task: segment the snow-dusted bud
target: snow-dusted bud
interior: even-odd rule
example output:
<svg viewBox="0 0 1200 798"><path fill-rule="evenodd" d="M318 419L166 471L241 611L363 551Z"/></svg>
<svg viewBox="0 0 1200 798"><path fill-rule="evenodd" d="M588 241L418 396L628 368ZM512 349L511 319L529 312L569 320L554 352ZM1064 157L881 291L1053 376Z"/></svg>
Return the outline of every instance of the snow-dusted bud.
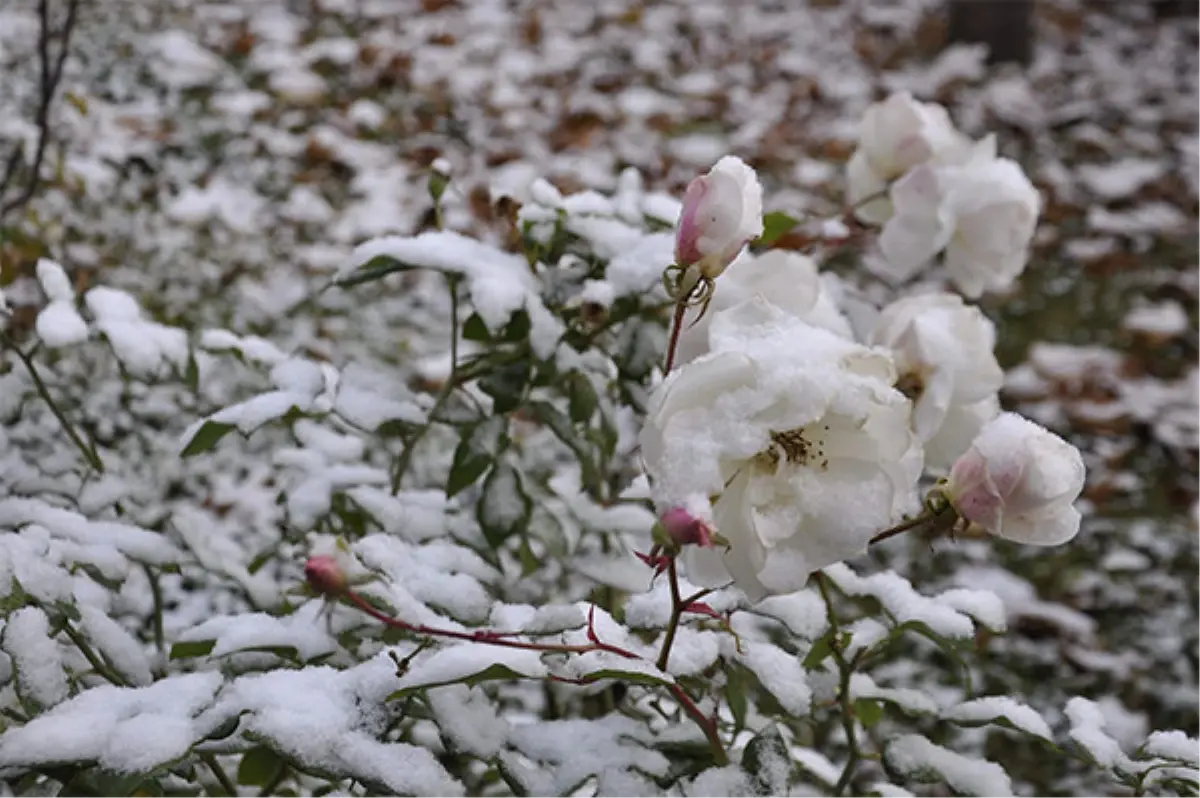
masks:
<svg viewBox="0 0 1200 798"><path fill-rule="evenodd" d="M669 538L677 546L692 545L707 547L714 545L714 532L708 523L681 507L676 507L668 510L662 516L661 523Z"/></svg>
<svg viewBox="0 0 1200 798"><path fill-rule="evenodd" d="M726 155L709 172L692 180L685 193L676 239L676 261L681 266L696 266L703 277L713 280L733 261L745 245L763 232L762 207L762 189L755 172L739 158Z"/></svg>
<svg viewBox="0 0 1200 798"><path fill-rule="evenodd" d="M954 162L966 156L973 143L955 128L945 108L937 104L917 102L908 92L899 92L867 108L861 124L858 146L847 166L847 199L851 206L885 190L890 182L900 177L915 166L928 162ZM867 223L882 224L891 214L890 204L885 197L864 204L855 212L858 217Z"/></svg>
<svg viewBox="0 0 1200 798"><path fill-rule="evenodd" d="M1073 505L1084 485L1085 471L1079 451L1057 435L1014 413L1003 413L984 427L967 452L956 461L942 491L959 515L999 537L1034 545L1055 545L1068 541L1079 531L1080 515Z"/></svg>
<svg viewBox="0 0 1200 798"><path fill-rule="evenodd" d="M966 297L976 298L986 291L1007 289L1025 268L1040 209L1040 195L1016 162L1006 159L974 159L960 166L944 167L919 166L896 183L890 193L896 214L886 223L880 237L880 247L894 276L902 280L945 248L945 266L951 279Z"/></svg>
<svg viewBox="0 0 1200 798"><path fill-rule="evenodd" d="M317 555L309 558L305 564L305 575L308 583L317 594L333 598L343 595L349 586L349 579L337 557L329 555Z"/></svg>

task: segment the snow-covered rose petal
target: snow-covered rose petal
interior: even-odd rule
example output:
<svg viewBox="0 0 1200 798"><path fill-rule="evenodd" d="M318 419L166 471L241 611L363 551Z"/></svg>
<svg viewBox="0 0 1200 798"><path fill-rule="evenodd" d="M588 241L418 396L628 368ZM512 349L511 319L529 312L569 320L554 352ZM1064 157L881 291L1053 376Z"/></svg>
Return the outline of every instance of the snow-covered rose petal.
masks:
<svg viewBox="0 0 1200 798"><path fill-rule="evenodd" d="M908 425L911 403L893 387L896 372L885 350L872 349L807 324L757 295L733 307L716 313L709 333L712 351L675 371L656 391L641 439L643 456L661 507L693 506L717 497L711 513L717 531L731 543L730 550L690 548L683 553L690 580L711 587L733 579L752 600L801 588L812 571L863 552L870 537L911 507L922 456Z"/></svg>
<svg viewBox="0 0 1200 798"><path fill-rule="evenodd" d="M1072 506L1084 486L1085 470L1079 451L1058 436L1015 413L1003 413L985 426L966 453L955 462L943 492L961 516L1000 537L1033 545L1057 545L1073 538L1079 529L1080 513Z"/></svg>
<svg viewBox="0 0 1200 798"><path fill-rule="evenodd" d="M955 128L945 108L937 104L915 101L908 92L900 92L872 105L865 112L860 128L858 147L847 165L848 203L855 205L887 188L888 184L918 165L931 161L950 163L963 159L973 143ZM891 202L885 197L863 204L855 213L863 222L882 225L892 214Z"/></svg>
<svg viewBox="0 0 1200 798"><path fill-rule="evenodd" d="M687 188L677 229L676 261L683 266L696 265L704 277L715 278L733 261L744 246L762 233L762 190L755 171L735 156L724 156L707 174L695 178Z"/></svg>
<svg viewBox="0 0 1200 798"><path fill-rule="evenodd" d="M997 393L1003 382L1003 372L994 356L995 326L978 308L966 304L956 295L939 293L913 296L899 300L884 308L876 323L869 343L891 349L899 375L897 386L915 401L912 425L914 432L923 443L930 443L946 428L947 433L931 451L926 450L926 466L948 468L957 457L964 452L984 424L998 413Z"/></svg>
<svg viewBox="0 0 1200 798"><path fill-rule="evenodd" d="M709 351L709 331L712 321L718 313L755 296L760 296L787 313L811 325L825 329L847 339L854 338L850 325L821 279L815 261L804 254L782 250L772 250L759 255L744 253L733 262L717 281L715 294L707 312L697 322L687 325L681 334L675 362L686 363Z"/></svg>

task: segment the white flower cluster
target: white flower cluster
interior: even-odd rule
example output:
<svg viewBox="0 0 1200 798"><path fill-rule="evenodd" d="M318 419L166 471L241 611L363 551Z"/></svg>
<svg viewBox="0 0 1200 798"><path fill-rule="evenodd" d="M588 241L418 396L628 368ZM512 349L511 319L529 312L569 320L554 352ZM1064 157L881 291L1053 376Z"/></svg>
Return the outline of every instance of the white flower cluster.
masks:
<svg viewBox="0 0 1200 798"><path fill-rule="evenodd" d="M925 512L1020 542L1051 546L1076 534L1081 519L1072 504L1082 491L1084 472L1079 452L1057 436L1012 413L1001 414L997 395L1004 375L994 355L996 329L981 311L953 293L926 293L898 298L879 312L873 327L857 339L839 304L835 277L823 278L811 257L778 250L756 255L741 251L751 234L762 229L760 191L753 170L729 156L688 190L677 232L678 269L697 269L713 284L704 313L680 331L674 362L678 364L653 395L640 447L661 511L684 514L714 528L703 544L683 547L690 580L713 587L733 580L752 600L801 588L812 572L863 552L875 535L919 508L918 489L923 474L946 474ZM951 280L968 297L1009 284L1022 269L1038 211L1038 196L1015 162L997 159L992 138L974 143L953 128L944 109L898 94L868 110L859 147L848 167L850 199L861 219L882 224L881 244L889 261L910 271L943 249Z"/></svg>
<svg viewBox="0 0 1200 798"><path fill-rule="evenodd" d="M1009 287L1025 268L1040 208L1040 195L1016 162L996 156L995 138L988 136L975 143L955 129L944 107L918 102L906 93L899 93L869 107L862 124L858 147L847 167L848 197L861 221L884 226L879 243L891 275L902 281L941 252L950 279L967 298L976 298L986 291L1000 291Z"/></svg>

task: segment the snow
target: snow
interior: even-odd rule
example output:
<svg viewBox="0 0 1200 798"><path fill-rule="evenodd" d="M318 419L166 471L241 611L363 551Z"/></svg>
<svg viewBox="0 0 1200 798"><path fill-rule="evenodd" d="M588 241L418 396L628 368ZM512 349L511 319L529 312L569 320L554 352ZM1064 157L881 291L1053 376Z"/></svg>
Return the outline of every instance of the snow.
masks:
<svg viewBox="0 0 1200 798"><path fill-rule="evenodd" d="M652 776L663 776L669 771L669 762L665 756L641 743L648 737L645 727L630 718L610 714L592 721L580 719L547 721L515 727L510 734L511 744L524 756L541 764L550 773L550 783L537 794L561 794L579 784L589 776L635 769Z"/></svg>
<svg viewBox="0 0 1200 798"><path fill-rule="evenodd" d="M910 714L937 715L939 707L930 696L919 690L907 688L887 688L878 686L871 677L864 673L853 673L850 679L850 694L856 699L874 699L891 703Z"/></svg>
<svg viewBox="0 0 1200 798"><path fill-rule="evenodd" d="M992 722L997 719L1005 719L1018 729L1032 735L1053 743L1053 734L1043 717L1034 709L1007 696L987 696L964 702L943 711L941 716L947 720L974 724Z"/></svg>
<svg viewBox="0 0 1200 798"><path fill-rule="evenodd" d="M1130 771L1129 760L1116 740L1106 732L1106 721L1102 712L1095 702L1078 696L1069 700L1064 710L1070 725L1069 736L1100 766L1107 769L1122 768Z"/></svg>
<svg viewBox="0 0 1200 798"><path fill-rule="evenodd" d="M25 607L11 613L4 627L1 643L4 652L11 658L16 674L18 692L24 700L40 707L51 707L65 700L69 693L69 685L61 652L58 645L49 635L49 620L44 611L37 607Z"/></svg>
<svg viewBox="0 0 1200 798"><path fill-rule="evenodd" d="M0 527L19 527L28 524L38 524L49 530L51 534L82 544L108 544L131 559L153 565L163 565L178 562L181 553L164 535L124 523L109 521L92 521L70 510L54 507L37 500L16 498L0 499Z"/></svg>
<svg viewBox="0 0 1200 798"><path fill-rule="evenodd" d="M776 619L783 623L791 633L805 639L814 640L821 636L828 627L827 609L824 602L816 592L810 589L806 589L792 593L768 597L755 605L751 611Z"/></svg>
<svg viewBox="0 0 1200 798"><path fill-rule="evenodd" d="M888 613L899 623L916 622L928 626L934 633L947 638L971 638L974 634L974 628L971 618L938 599L926 597L916 592L908 581L894 572L886 571L863 577L856 574L842 562L825 569L826 573L844 593L855 596L871 596L877 599Z"/></svg>
<svg viewBox="0 0 1200 798"><path fill-rule="evenodd" d="M540 303L528 264L522 257L502 251L453 231L434 231L413 237L393 236L382 237L359 245L338 272L337 279L346 279L376 258L387 257L411 266L464 276L472 302L489 329L496 332L505 325L515 311L525 307L527 303Z"/></svg>
<svg viewBox="0 0 1200 798"><path fill-rule="evenodd" d="M184 330L144 320L136 300L125 292L99 285L86 293L85 301L95 321L95 326L107 339L117 357L127 369L136 375L150 377L159 376L166 367L173 367L181 372L186 368L189 356L187 336Z"/></svg>
<svg viewBox="0 0 1200 798"><path fill-rule="evenodd" d="M38 336L49 348L60 348L84 342L88 337L88 328L86 323L74 307L73 299L69 301L52 301L38 314L36 328Z"/></svg>
<svg viewBox="0 0 1200 798"><path fill-rule="evenodd" d="M177 635L178 642L215 641L209 656L222 657L236 652L294 647L301 662L308 662L337 651L337 643L317 616L322 606L317 602L309 602L292 614L278 617L260 613L243 613L235 615L213 617Z"/></svg>
<svg viewBox="0 0 1200 798"><path fill-rule="evenodd" d="M457 751L462 751L478 757L489 758L497 754L503 746L508 734L509 724L497 714L487 695L479 687L469 688L464 685L450 685L429 690L427 694L430 708L438 722L439 728Z"/></svg>
<svg viewBox="0 0 1200 798"><path fill-rule="evenodd" d="M1189 737L1183 732L1176 730L1170 731L1157 731L1150 734L1143 747L1145 753L1151 755L1184 762L1194 767L1200 767L1200 745L1196 738Z"/></svg>
<svg viewBox="0 0 1200 798"><path fill-rule="evenodd" d="M802 768L828 787L836 785L841 775L841 770L825 756L816 750L799 746L791 746L790 751L793 760Z"/></svg>
<svg viewBox="0 0 1200 798"><path fill-rule="evenodd" d="M45 258L41 258L37 261L36 268L37 278L46 296L52 303L57 302L73 303L75 299L75 292L62 266L56 262Z"/></svg>
<svg viewBox="0 0 1200 798"><path fill-rule="evenodd" d="M788 653L772 644L754 641L742 643L742 653L733 652L733 658L752 671L766 690L770 692L787 712L794 716L803 716L808 714L811 705L812 693L807 681L807 675L801 663L802 658ZM734 647L727 637L724 644L729 648Z"/></svg>
<svg viewBox="0 0 1200 798"><path fill-rule="evenodd" d="M502 647L458 644L434 650L417 656L396 683L394 690L404 690L463 681L494 667L504 668L527 678L541 678L547 675L547 668L536 651Z"/></svg>
<svg viewBox="0 0 1200 798"><path fill-rule="evenodd" d="M1091 192L1106 200L1124 199L1135 195L1144 185L1154 182L1166 173L1166 165L1161 161L1139 158L1127 158L1119 161L1103 164L1083 164L1077 170L1080 179Z"/></svg>
<svg viewBox="0 0 1200 798"><path fill-rule="evenodd" d="M81 629L96 649L131 686L138 687L147 686L152 682L151 663L141 644L118 623L97 607L84 604L79 607Z"/></svg>
<svg viewBox="0 0 1200 798"><path fill-rule="evenodd" d="M885 756L888 765L903 775L921 780L943 780L959 794L982 796L1009 796L1013 794L1011 780L1002 767L990 761L966 757L932 743L921 735L907 734L896 738L887 745Z"/></svg>
<svg viewBox="0 0 1200 798"><path fill-rule="evenodd" d="M429 750L407 744L379 742L374 736L383 718L379 704L395 683L392 663L385 657L379 657L343 672L325 667L311 667L300 670L282 670L241 676L223 691L211 713L226 716L241 714L240 732L269 741L287 756L313 768L377 782L398 794L463 795L463 786L449 776Z"/></svg>
<svg viewBox="0 0 1200 798"><path fill-rule="evenodd" d="M1185 333L1190 325L1185 309L1177 302L1168 300L1160 303L1135 307L1128 312L1122 322L1122 326L1133 332L1159 336L1173 337Z"/></svg>
<svg viewBox="0 0 1200 798"><path fill-rule="evenodd" d="M146 772L179 758L218 724L221 718L202 716L224 679L218 672L171 675L147 687L127 688L105 685L86 690L21 726L11 727L0 736L0 766L42 766L90 759L116 773Z"/></svg>

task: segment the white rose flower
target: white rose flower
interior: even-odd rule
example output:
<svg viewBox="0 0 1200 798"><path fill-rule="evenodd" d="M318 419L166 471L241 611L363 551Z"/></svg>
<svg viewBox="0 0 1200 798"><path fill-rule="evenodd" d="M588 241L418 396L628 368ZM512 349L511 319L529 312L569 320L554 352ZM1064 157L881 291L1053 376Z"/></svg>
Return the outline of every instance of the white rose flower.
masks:
<svg viewBox="0 0 1200 798"><path fill-rule="evenodd" d="M1049 546L1069 541L1079 531L1080 515L1073 505L1084 485L1085 469L1079 451L1057 435L1014 413L1003 413L985 426L966 453L955 463L942 491L960 516L980 526L993 535L1027 544Z"/></svg>
<svg viewBox="0 0 1200 798"><path fill-rule="evenodd" d="M676 246L676 262L683 266L696 266L703 276L713 280L734 260L745 245L762 234L762 189L755 172L738 157L725 156L706 174L693 179L686 190L677 229Z"/></svg>
<svg viewBox="0 0 1200 798"><path fill-rule="evenodd" d="M932 161L938 163L954 163L966 160L973 146L971 140L955 128L945 108L938 104L917 102L908 92L898 92L868 107L861 122L858 146L847 165L848 203L852 206L887 189L889 183L899 178L915 166ZM892 214L891 202L885 197L864 204L855 211L858 218L869 224L883 224ZM983 140L994 152L994 139Z"/></svg>
<svg viewBox="0 0 1200 798"><path fill-rule="evenodd" d="M730 549L689 547L683 555L689 578L699 585L718 586L733 579L751 600L801 588L811 572L863 552L871 536L911 508L921 467L921 451L908 427L910 402L892 387L896 373L888 355L807 324L757 296L715 315L710 332L712 352L673 372L652 397L649 417L641 436L642 453L661 508L683 506L701 514L712 500L711 517L718 532L731 543Z"/></svg>
<svg viewBox="0 0 1200 798"><path fill-rule="evenodd" d="M1025 268L1041 205L1039 194L1017 163L1007 159L973 160L962 166L940 167L925 165L915 168L892 187L890 196L896 212L881 231L880 246L893 276L904 280L944 248L944 262L951 279L965 296L975 299L985 291L1006 290Z"/></svg>
<svg viewBox="0 0 1200 798"><path fill-rule="evenodd" d="M891 349L899 376L897 387L915 402L911 428L924 445L926 466L946 469L965 451L984 424L1000 412L996 396L1003 382L1003 372L994 355L995 326L977 307L967 305L956 295L939 293L913 296L899 300L884 308L877 320L869 343Z"/></svg>
<svg viewBox="0 0 1200 798"><path fill-rule="evenodd" d="M772 250L760 255L744 254L733 262L716 283L716 290L708 311L695 322L685 327L678 342L676 363L686 363L709 351L709 331L712 321L718 313L755 296L760 296L785 312L811 325L827 330L847 339L853 338L850 324L840 311L819 276L816 263L812 258L798 253L780 250Z"/></svg>

